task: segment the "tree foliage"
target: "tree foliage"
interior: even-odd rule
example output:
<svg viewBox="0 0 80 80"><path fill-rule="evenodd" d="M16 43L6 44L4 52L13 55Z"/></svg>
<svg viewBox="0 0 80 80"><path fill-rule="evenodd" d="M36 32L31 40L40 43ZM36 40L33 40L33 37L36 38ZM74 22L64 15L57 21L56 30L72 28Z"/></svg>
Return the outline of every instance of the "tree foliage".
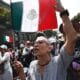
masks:
<svg viewBox="0 0 80 80"><path fill-rule="evenodd" d="M52 36L56 36L57 35L57 31L49 30L43 32L47 35L48 38Z"/></svg>
<svg viewBox="0 0 80 80"><path fill-rule="evenodd" d="M11 11L3 7L0 7L0 24L7 26L10 26L11 24Z"/></svg>
<svg viewBox="0 0 80 80"><path fill-rule="evenodd" d="M72 18L72 22L75 29L79 34L80 32L80 13L77 14L77 15Z"/></svg>
<svg viewBox="0 0 80 80"><path fill-rule="evenodd" d="M80 13L77 14L77 15L72 18L72 20L80 21Z"/></svg>

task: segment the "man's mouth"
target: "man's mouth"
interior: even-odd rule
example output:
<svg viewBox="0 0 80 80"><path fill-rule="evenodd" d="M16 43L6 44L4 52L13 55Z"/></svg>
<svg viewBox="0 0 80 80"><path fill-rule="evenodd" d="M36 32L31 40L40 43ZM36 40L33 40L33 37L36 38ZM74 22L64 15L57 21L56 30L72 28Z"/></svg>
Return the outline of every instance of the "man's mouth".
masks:
<svg viewBox="0 0 80 80"><path fill-rule="evenodd" d="M38 52L38 50L40 49L36 48L35 47L34 52Z"/></svg>

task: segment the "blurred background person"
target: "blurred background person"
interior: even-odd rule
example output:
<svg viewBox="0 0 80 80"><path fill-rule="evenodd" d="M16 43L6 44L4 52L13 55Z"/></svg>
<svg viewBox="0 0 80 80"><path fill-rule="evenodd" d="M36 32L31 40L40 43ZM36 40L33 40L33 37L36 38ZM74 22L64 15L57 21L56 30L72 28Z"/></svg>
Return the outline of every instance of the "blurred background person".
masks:
<svg viewBox="0 0 80 80"><path fill-rule="evenodd" d="M12 67L11 69L10 59L10 55L8 51L8 47L6 45L2 44L0 47L1 48L0 55L0 80L13 80Z"/></svg>

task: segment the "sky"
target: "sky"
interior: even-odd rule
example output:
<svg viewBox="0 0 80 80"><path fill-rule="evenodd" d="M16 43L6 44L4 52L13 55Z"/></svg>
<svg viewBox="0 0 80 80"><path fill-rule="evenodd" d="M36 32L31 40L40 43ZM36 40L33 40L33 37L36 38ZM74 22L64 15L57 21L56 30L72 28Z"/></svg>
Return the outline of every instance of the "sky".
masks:
<svg viewBox="0 0 80 80"><path fill-rule="evenodd" d="M72 18L78 14L76 13L80 13L80 0L61 0L62 3L65 9L68 9L70 14L70 18ZM61 22L61 20L58 13L57 12L58 24L62 23ZM9 4L10 4L10 0L2 0L4 1ZM21 0L11 0L14 1L23 1Z"/></svg>

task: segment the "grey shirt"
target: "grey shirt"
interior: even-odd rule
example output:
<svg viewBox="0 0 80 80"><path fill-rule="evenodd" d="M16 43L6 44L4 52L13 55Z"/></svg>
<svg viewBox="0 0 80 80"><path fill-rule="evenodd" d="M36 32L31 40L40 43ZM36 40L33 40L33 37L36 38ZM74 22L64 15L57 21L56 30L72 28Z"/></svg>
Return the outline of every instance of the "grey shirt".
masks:
<svg viewBox="0 0 80 80"><path fill-rule="evenodd" d="M69 65L73 58L73 56L69 56L67 52L64 48L65 47L61 48L60 53L58 56L52 57L51 56L51 60L48 64L47 66L46 64L43 75L41 75L37 69L38 69L37 66L38 60L32 61L30 65L29 72L28 80L66 80L67 70L66 72L68 65L69 67Z"/></svg>

